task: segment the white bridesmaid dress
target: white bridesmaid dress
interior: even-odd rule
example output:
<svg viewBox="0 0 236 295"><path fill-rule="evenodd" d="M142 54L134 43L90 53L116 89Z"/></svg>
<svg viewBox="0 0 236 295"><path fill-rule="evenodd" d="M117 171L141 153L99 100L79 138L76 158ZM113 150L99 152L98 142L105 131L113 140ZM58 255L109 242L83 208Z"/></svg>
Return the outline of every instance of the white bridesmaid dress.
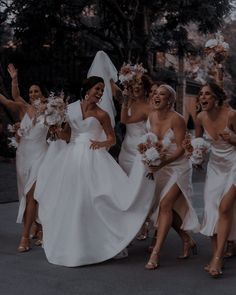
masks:
<svg viewBox="0 0 236 295"><path fill-rule="evenodd" d="M90 139L99 140L103 135L103 129L99 121L94 117L83 118L80 101L68 105L68 118L71 129L71 141L50 160L41 166L36 186L35 197L39 204L39 217L44 231L43 244L47 260L54 264L72 267L102 262L115 256L129 244L137 234L147 215L151 205L156 184L145 177L145 168L139 157L136 158L135 167L129 178L108 152L104 148L97 150L90 149Z"/></svg>
<svg viewBox="0 0 236 295"><path fill-rule="evenodd" d="M177 184L183 195L177 199L175 203L173 208L178 214L181 218L182 222L181 229L188 231L199 232L200 227L197 215L194 208L193 208L191 199L193 194L192 183L192 165L189 159L187 159L184 155L175 161L165 166L158 171L154 174L156 185L156 193L155 200L156 208L153 209L153 213L152 218L158 228L159 204L163 199L174 184ZM175 152L177 147L175 142L173 129L169 128L166 132L163 139L169 139L171 143L168 147L166 152L167 156ZM147 122L147 128L151 131L149 120Z"/></svg>
<svg viewBox="0 0 236 295"><path fill-rule="evenodd" d="M118 160L119 164L126 173L128 175L129 175L136 157L137 153L137 145L139 144L140 138L147 132L146 125L146 121L142 121L137 123L132 123L126 124L126 133L124 139L122 143L120 152ZM128 111L130 116L131 114L131 110L129 109Z"/></svg>
<svg viewBox="0 0 236 295"><path fill-rule="evenodd" d="M39 122L34 125L31 118L26 112L20 124L20 129L22 130L23 134L20 140L16 153L16 160L17 182L19 201L19 207L17 219L17 223L21 223L23 220L23 216L25 211L26 205L26 196L36 181L39 167L41 164L47 151L48 146L46 142L46 138L48 129L45 125Z"/></svg>
<svg viewBox="0 0 236 295"><path fill-rule="evenodd" d="M205 184L204 191L204 216L201 228L201 233L207 236L212 236L217 233L217 225L219 216L219 212L218 212L221 201L224 195L228 192L231 187L236 185L236 147L232 145L220 138L216 140L211 137L205 129L205 135L206 139L210 142L211 146L211 150L208 164ZM228 240L236 240L236 205L234 205L232 228L228 238ZM228 127L224 130L231 132Z"/></svg>

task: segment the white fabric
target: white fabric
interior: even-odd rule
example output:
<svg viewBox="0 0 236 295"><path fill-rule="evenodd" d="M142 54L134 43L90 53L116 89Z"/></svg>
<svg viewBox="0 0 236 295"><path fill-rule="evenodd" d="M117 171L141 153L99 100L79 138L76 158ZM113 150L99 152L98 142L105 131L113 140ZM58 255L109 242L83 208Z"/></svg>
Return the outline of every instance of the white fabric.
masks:
<svg viewBox="0 0 236 295"><path fill-rule="evenodd" d="M198 232L200 228L197 215L192 205L191 199L193 194L192 183L192 166L190 161L184 155L178 159L162 168L157 172L154 175L156 183L156 198L155 203L158 205L154 211L152 218L158 227L159 204L163 199L174 184L177 184L182 193L182 196L178 198L174 205L174 209L178 214L181 218L182 222L181 229L188 231ZM176 145L173 131L169 128L166 132L163 139L169 138L171 142L167 149L167 155L173 154L176 149ZM147 129L151 131L149 120L147 122Z"/></svg>
<svg viewBox="0 0 236 295"><path fill-rule="evenodd" d="M217 233L217 227L219 216L219 207L222 199L232 186L236 184L236 151L235 147L220 138L218 140L214 140L205 130L206 137L209 141L211 145L211 150L207 170L206 180L204 190L204 217L201 230L201 233L208 236L212 236ZM233 210L233 221L231 231L228 238L230 240L236 240L236 203ZM227 127L225 131L230 131Z"/></svg>
<svg viewBox="0 0 236 295"><path fill-rule="evenodd" d="M126 124L126 133L124 139L122 143L121 148L118 159L118 161L123 170L125 171L127 175L129 175L138 152L137 147L140 141L140 139L147 131L146 126L146 122L144 121L140 121L142 122Z"/></svg>
<svg viewBox="0 0 236 295"><path fill-rule="evenodd" d="M23 130L29 130L29 132L21 137L20 142L17 149L16 157L17 182L19 201L19 209L17 218L17 222L20 223L23 221L23 217L26 205L26 196L30 189L31 189L37 178L38 170L42 162L47 150L48 146L46 142L46 137L48 129L41 123L32 124L32 120L30 119L28 114L26 113L21 122L20 127Z"/></svg>
<svg viewBox="0 0 236 295"><path fill-rule="evenodd" d="M155 188L155 183L145 177L145 168L138 156L137 156L129 179L113 158L105 149L93 150L89 148L91 139L100 140L103 130L99 121L94 117L89 117L83 120L80 102L76 102L69 105L68 112L69 121L72 131L70 143L66 146L55 156L43 163L40 169L35 192L35 197L39 203L39 217L42 223L44 232L43 243L47 259L52 263L71 267L101 262L113 257L123 250L134 238L145 220L151 205Z"/></svg>
<svg viewBox="0 0 236 295"><path fill-rule="evenodd" d="M103 78L104 79L105 87L103 95L100 102L99 101L99 106L104 110L110 115L111 121L113 128L115 125L115 121L116 111L113 100L112 93L111 85L110 81L112 80L116 83L118 79L117 74L117 70L110 59L108 55L103 51L98 51L91 65L87 75L88 78L92 76L98 76Z"/></svg>

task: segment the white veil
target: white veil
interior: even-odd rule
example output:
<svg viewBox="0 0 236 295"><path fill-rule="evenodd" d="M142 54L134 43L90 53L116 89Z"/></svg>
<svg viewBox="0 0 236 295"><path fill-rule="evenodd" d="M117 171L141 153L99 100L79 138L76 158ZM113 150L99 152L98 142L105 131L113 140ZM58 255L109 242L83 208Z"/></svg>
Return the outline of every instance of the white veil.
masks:
<svg viewBox="0 0 236 295"><path fill-rule="evenodd" d="M100 103L99 104L100 107L104 110L110 115L111 121L113 128L115 125L115 121L116 111L113 100L112 93L111 85L110 80L112 79L115 83L118 80L117 75L118 74L117 70L110 59L108 55L103 51L98 51L92 63L88 72L87 77L96 76L102 77L104 79L105 87L103 95Z"/></svg>

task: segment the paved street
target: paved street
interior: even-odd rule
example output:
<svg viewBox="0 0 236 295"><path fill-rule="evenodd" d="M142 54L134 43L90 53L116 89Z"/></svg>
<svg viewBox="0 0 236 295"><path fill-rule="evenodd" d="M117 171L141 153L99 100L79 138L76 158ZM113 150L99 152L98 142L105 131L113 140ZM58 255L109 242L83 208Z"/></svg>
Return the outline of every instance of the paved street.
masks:
<svg viewBox="0 0 236 295"><path fill-rule="evenodd" d="M0 295L26 295L30 294L39 295L86 295L90 294L121 295L131 294L140 295L167 295L172 294L183 295L187 294L196 295L215 294L236 295L236 258L227 260L223 276L218 279L212 279L202 270L210 256L210 241L205 237L199 234L192 235L198 244L198 255L183 261L176 259L181 249L181 244L179 238L172 230L168 237L161 256L161 267L154 271L148 271L144 269L144 265L148 258L147 248L151 240L143 242L136 241L129 248L129 257L121 260L112 260L96 265L73 268L60 267L48 263L46 259L42 248L33 246L30 252L21 254L16 252L21 230L21 225L15 223L18 206L18 202L12 202L17 199L14 163L0 163L0 269ZM202 192L204 172L194 173L194 205L200 217L202 213ZM8 199L11 203L5 203Z"/></svg>

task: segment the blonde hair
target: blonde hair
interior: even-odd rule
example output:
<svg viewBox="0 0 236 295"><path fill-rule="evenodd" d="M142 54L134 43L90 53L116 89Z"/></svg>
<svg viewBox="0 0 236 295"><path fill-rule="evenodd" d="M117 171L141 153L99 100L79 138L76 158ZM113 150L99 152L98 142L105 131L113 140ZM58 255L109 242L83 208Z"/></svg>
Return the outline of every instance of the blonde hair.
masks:
<svg viewBox="0 0 236 295"><path fill-rule="evenodd" d="M163 87L169 91L170 95L168 99L169 99L169 103L172 108L176 100L176 92L170 85L166 84L162 84L158 87Z"/></svg>

